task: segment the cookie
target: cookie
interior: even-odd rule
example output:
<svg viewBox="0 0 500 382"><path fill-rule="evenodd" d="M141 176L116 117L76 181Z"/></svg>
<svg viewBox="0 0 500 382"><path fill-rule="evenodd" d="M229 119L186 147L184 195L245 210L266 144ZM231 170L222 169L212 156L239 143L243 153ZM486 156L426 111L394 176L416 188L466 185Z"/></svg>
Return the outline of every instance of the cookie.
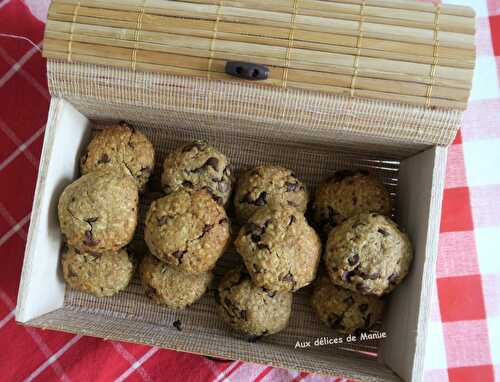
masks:
<svg viewBox="0 0 500 382"><path fill-rule="evenodd" d="M223 253L230 239L229 222L223 207L216 203L206 191L194 191L181 189L162 198L158 199L152 203L147 214L145 224L145 240L151 253L161 260L186 272L193 273L201 273L209 271L214 267L217 260Z"/></svg>
<svg viewBox="0 0 500 382"><path fill-rule="evenodd" d="M311 303L319 319L326 325L332 328L348 334L352 333L358 330L368 329L381 319L384 305L383 301L374 296L366 296L334 285L326 274L318 277L312 295Z"/></svg>
<svg viewBox="0 0 500 382"><path fill-rule="evenodd" d="M135 261L124 248L117 251L110 251L100 254L92 252L83 252L71 246L67 246L63 251L61 260L64 279L69 286L75 289L100 297L111 296L126 288L132 278L135 267Z"/></svg>
<svg viewBox="0 0 500 382"><path fill-rule="evenodd" d="M83 175L96 170L105 169L110 169L123 171L134 178L138 187L142 193L148 180L153 171L155 160L155 154L153 145L144 134L134 129L124 121L120 123L106 128L96 134L92 139L80 159L80 166L81 174Z"/></svg>
<svg viewBox="0 0 500 382"><path fill-rule="evenodd" d="M98 170L84 175L66 187L60 197L58 207L58 213L60 228L68 244L83 251L96 252L115 251L128 244L131 240L137 225L138 215L138 191L135 181L127 174L110 170Z"/></svg>
<svg viewBox="0 0 500 382"><path fill-rule="evenodd" d="M292 171L278 166L265 165L257 167L246 172L240 177L237 183L234 199L235 210L238 220L242 223L246 222L254 212L265 206L284 206L293 207L303 213L306 211L308 200L308 194L304 185L301 181L296 178Z"/></svg>
<svg viewBox="0 0 500 382"><path fill-rule="evenodd" d="M317 189L313 206L313 217L315 222L321 229L324 234L328 234L331 229L348 218L361 213L370 212L379 213L383 215L389 216L391 212L391 202L389 193L382 183L365 171L361 170L354 171L348 170L343 170L337 172L328 180L320 185Z"/></svg>
<svg viewBox="0 0 500 382"><path fill-rule="evenodd" d="M365 294L381 295L389 292L404 279L408 272L413 255L410 241L406 234L402 233L390 218L374 213L365 213L348 219L332 230L328 236L324 258L326 267L332 281L336 284L345 288Z"/></svg>
<svg viewBox="0 0 500 382"><path fill-rule="evenodd" d="M273 334L283 330L288 324L291 312L292 300L292 293L288 292L272 292L254 285L251 281L250 275L242 267L237 269L227 272L220 281L217 294L218 312L225 322L231 326L234 330L247 334L252 339Z"/></svg>
<svg viewBox="0 0 500 382"><path fill-rule="evenodd" d="M163 171L161 181L163 189L167 195L182 188L198 190L204 189L208 191L219 204L226 205L230 198L233 180L229 166L229 162L225 155L211 146L205 141L198 140L181 147L170 153L166 158L163 164Z"/></svg>
<svg viewBox="0 0 500 382"><path fill-rule="evenodd" d="M294 208L288 207L273 208L267 207L257 211L241 229L234 246L242 257L255 285L274 291L295 291L311 283L315 277L321 254L321 242L316 232L308 224L303 214Z"/></svg>
<svg viewBox="0 0 500 382"><path fill-rule="evenodd" d="M170 266L160 261L151 255L146 255L140 264L139 271L142 283L148 297L152 299L155 303L165 305L170 308L175 309L183 309L200 299L207 289L213 277L212 273L208 272L197 274L190 274L182 271L175 267Z"/></svg>

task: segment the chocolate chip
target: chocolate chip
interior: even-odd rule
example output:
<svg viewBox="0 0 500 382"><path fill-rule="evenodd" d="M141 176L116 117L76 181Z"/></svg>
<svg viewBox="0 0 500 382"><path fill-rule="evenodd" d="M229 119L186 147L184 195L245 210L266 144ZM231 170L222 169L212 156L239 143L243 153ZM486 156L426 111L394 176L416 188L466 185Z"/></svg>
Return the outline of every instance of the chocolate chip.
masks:
<svg viewBox="0 0 500 382"><path fill-rule="evenodd" d="M284 282L289 282L294 283L295 281L293 275L290 273L289 273L283 277L282 280Z"/></svg>
<svg viewBox="0 0 500 382"><path fill-rule="evenodd" d="M205 163L204 166L208 166L212 167L215 171L218 171L219 161L218 159L214 157L210 157Z"/></svg>
<svg viewBox="0 0 500 382"><path fill-rule="evenodd" d="M189 188L193 188L193 183L189 181L186 180L182 182L182 186L185 187Z"/></svg>
<svg viewBox="0 0 500 382"><path fill-rule="evenodd" d="M361 313L365 313L367 311L368 307L368 305L366 304L362 304L360 305L359 306L359 310Z"/></svg>
<svg viewBox="0 0 500 382"><path fill-rule="evenodd" d="M348 177L350 177L354 175L354 172L350 170L341 170L336 172L335 172L333 176L328 180L331 182L335 182L333 183L339 182Z"/></svg>
<svg viewBox="0 0 500 382"><path fill-rule="evenodd" d="M205 224L203 228L203 233L206 233L210 231L214 226L213 224Z"/></svg>
<svg viewBox="0 0 500 382"><path fill-rule="evenodd" d="M256 234L252 234L251 237L252 242L256 243L260 242L261 238L261 236Z"/></svg>
<svg viewBox="0 0 500 382"><path fill-rule="evenodd" d="M299 190L300 190L301 186L299 185L301 184L295 183L286 182L285 184L287 192L295 192Z"/></svg>
<svg viewBox="0 0 500 382"><path fill-rule="evenodd" d="M294 223L295 221L296 223L296 217L293 215L291 215L290 218L288 225L290 225Z"/></svg>
<svg viewBox="0 0 500 382"><path fill-rule="evenodd" d="M397 280L399 276L399 273L397 272L392 273L388 278L388 281L391 283L395 283Z"/></svg>
<svg viewBox="0 0 500 382"><path fill-rule="evenodd" d="M346 271L342 273L342 279L344 282L348 282L351 276L352 276L352 272L350 272Z"/></svg>
<svg viewBox="0 0 500 382"><path fill-rule="evenodd" d="M98 164L107 163L109 163L111 159L110 158L106 153L103 153L98 161Z"/></svg>
<svg viewBox="0 0 500 382"><path fill-rule="evenodd" d="M83 241L84 244L88 246L96 246L99 242L99 241L94 239L93 236L92 232L91 230L87 230L86 232L85 230L85 237Z"/></svg>
<svg viewBox="0 0 500 382"><path fill-rule="evenodd" d="M230 189L230 187L228 183L223 181L221 181L217 183L217 188L219 192L225 193L229 191Z"/></svg>
<svg viewBox="0 0 500 382"><path fill-rule="evenodd" d="M228 223L228 219L227 218L224 218L220 219L218 223L221 224L226 224Z"/></svg>
<svg viewBox="0 0 500 382"><path fill-rule="evenodd" d="M182 331L182 325L180 320L177 320L173 322L173 326L179 331Z"/></svg>
<svg viewBox="0 0 500 382"><path fill-rule="evenodd" d="M389 236L389 233L385 230L381 228L379 228L378 230L378 234L379 232L382 236L386 237Z"/></svg>
<svg viewBox="0 0 500 382"><path fill-rule="evenodd" d="M257 249L262 250L267 249L265 250L270 250L269 246L265 244L259 243L257 245Z"/></svg>
<svg viewBox="0 0 500 382"><path fill-rule="evenodd" d="M240 313L240 317L241 319L246 321L247 319L247 310L241 310Z"/></svg>
<svg viewBox="0 0 500 382"><path fill-rule="evenodd" d="M264 206L267 202L267 192L263 191L263 193L262 191L256 200L255 200L254 204L257 206Z"/></svg>
<svg viewBox="0 0 500 382"><path fill-rule="evenodd" d="M221 205L223 204L223 200L222 197L217 196L213 195L212 198L217 204Z"/></svg>
<svg viewBox="0 0 500 382"><path fill-rule="evenodd" d="M183 256L187 251L178 250L172 253L173 258L174 257L178 259L182 259Z"/></svg>
<svg viewBox="0 0 500 382"><path fill-rule="evenodd" d="M349 258L348 257L348 261L349 265L353 266L357 264L359 261L359 255L357 254L355 254Z"/></svg>
<svg viewBox="0 0 500 382"><path fill-rule="evenodd" d="M147 297L152 299L156 294L156 289L150 286L149 286L145 289L145 293Z"/></svg>

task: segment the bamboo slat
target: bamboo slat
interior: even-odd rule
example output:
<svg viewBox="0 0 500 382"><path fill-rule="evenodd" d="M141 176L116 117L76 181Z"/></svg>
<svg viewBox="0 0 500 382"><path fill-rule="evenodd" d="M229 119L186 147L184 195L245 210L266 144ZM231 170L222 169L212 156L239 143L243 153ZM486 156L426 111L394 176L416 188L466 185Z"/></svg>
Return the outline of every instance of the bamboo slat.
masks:
<svg viewBox="0 0 500 382"><path fill-rule="evenodd" d="M475 59L474 36L474 15L469 8L454 6L439 6L395 0L342 0L336 1L314 0L194 0L54 0L50 8L44 43L44 55L49 58L69 61L78 60L89 63L127 67L133 70L142 70L223 80L239 80L224 73L226 61L244 61L268 65L270 70L268 79L257 84L268 86L294 87L332 93L402 102L431 107L465 109L469 96Z"/></svg>

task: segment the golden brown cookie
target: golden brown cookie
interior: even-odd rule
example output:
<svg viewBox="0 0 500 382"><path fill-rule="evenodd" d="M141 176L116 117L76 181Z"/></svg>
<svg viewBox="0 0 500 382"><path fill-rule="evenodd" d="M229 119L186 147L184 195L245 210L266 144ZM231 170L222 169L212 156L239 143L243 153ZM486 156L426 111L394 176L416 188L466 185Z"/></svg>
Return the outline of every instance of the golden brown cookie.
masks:
<svg viewBox="0 0 500 382"><path fill-rule="evenodd" d="M348 170L343 170L337 172L328 180L320 185L317 189L313 206L313 216L315 222L322 230L326 235L334 227L348 218L355 215L366 212L373 212L388 216L391 214L391 202L389 193L382 183L365 171L361 170L354 171Z"/></svg>
<svg viewBox="0 0 500 382"><path fill-rule="evenodd" d="M216 203L206 191L193 191L181 189L155 201L150 206L145 223L145 240L151 253L161 260L186 272L193 273L202 273L210 270L214 267L217 260L223 253L230 239L229 222L223 207Z"/></svg>
<svg viewBox="0 0 500 382"><path fill-rule="evenodd" d="M292 301L293 297L291 292L272 292L256 286L252 283L249 275L243 267L226 272L219 285L217 299L219 316L235 330L249 335L252 339L273 334L283 330L288 324L291 311Z"/></svg>
<svg viewBox="0 0 500 382"><path fill-rule="evenodd" d="M337 286L333 284L326 274L321 276L316 280L311 301L313 307L320 320L326 325L348 334L360 329L368 329L381 319L384 305L383 301L374 296L366 296Z"/></svg>
<svg viewBox="0 0 500 382"><path fill-rule="evenodd" d="M295 291L311 283L315 277L321 254L321 243L318 235L307 223L303 214L294 208L288 207L273 208L267 207L258 210L241 229L235 244L236 249L242 257L255 285L274 291Z"/></svg>
<svg viewBox="0 0 500 382"><path fill-rule="evenodd" d="M254 213L259 209L266 206L274 207L278 206L293 207L302 213L306 211L308 200L308 194L304 184L296 178L292 171L278 166L266 165L257 167L246 172L238 179L234 199L235 210L238 220L242 223L246 222L250 217Z"/></svg>
<svg viewBox="0 0 500 382"><path fill-rule="evenodd" d="M64 279L69 286L75 289L100 297L111 296L126 288L132 278L135 267L135 259L129 255L125 249L121 249L117 251L111 251L100 254L92 252L83 252L73 247L68 246L63 251L61 260Z"/></svg>
<svg viewBox="0 0 500 382"><path fill-rule="evenodd" d="M81 175L100 169L110 169L123 171L134 178L140 191L143 191L148 180L153 171L155 160L154 158L155 154L153 145L144 134L134 129L124 122L105 128L96 134L90 142L80 160Z"/></svg>
<svg viewBox="0 0 500 382"><path fill-rule="evenodd" d="M148 255L143 258L139 268L140 276L147 295L155 302L166 306L173 309L183 309L200 299L206 291L213 277L212 272L206 272L198 274L192 274L184 272L175 267L170 266L162 262L151 255Z"/></svg>
<svg viewBox="0 0 500 382"><path fill-rule="evenodd" d="M408 272L413 255L411 244L406 234L402 233L390 218L374 213L366 213L349 218L340 225L330 231L326 246L324 258L326 268L332 281L339 286L364 294L382 295L391 291L404 279Z"/></svg>
<svg viewBox="0 0 500 382"><path fill-rule="evenodd" d="M68 244L84 251L96 252L115 251L129 243L134 235L138 218L138 190L135 182L132 177L124 173L111 170L99 170L85 175L67 186L60 197L58 207L58 213L60 228Z"/></svg>
<svg viewBox="0 0 500 382"><path fill-rule="evenodd" d="M161 180L163 189L167 195L182 188L197 190L204 189L212 195L215 201L222 205L227 205L231 194L233 181L227 157L215 148L209 145L206 141L196 140L177 149L169 154L166 158L163 164L163 171Z"/></svg>

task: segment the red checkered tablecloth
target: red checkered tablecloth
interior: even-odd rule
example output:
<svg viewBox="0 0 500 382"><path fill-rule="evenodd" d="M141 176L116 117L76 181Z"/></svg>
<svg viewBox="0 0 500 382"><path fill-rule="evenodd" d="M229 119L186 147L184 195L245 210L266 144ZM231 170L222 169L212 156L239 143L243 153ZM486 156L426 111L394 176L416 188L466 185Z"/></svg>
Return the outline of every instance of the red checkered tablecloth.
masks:
<svg viewBox="0 0 500 382"><path fill-rule="evenodd" d="M117 380L221 381L334 381L335 379L241 362L215 362L196 355L18 326L14 320L14 311L49 101L45 72L45 62L39 53L43 35L43 23L32 15L44 21L48 0L0 0L0 298L0 380L9 381L55 380L98 381ZM450 0L446 3L472 5L477 11L477 67L470 106L466 113L461 131L449 151L446 185L444 197L438 260L432 316L429 329L425 376L427 381L486 381L500 380L500 78L500 0ZM9 38L5 34L25 36L39 46L34 48L28 41Z"/></svg>

